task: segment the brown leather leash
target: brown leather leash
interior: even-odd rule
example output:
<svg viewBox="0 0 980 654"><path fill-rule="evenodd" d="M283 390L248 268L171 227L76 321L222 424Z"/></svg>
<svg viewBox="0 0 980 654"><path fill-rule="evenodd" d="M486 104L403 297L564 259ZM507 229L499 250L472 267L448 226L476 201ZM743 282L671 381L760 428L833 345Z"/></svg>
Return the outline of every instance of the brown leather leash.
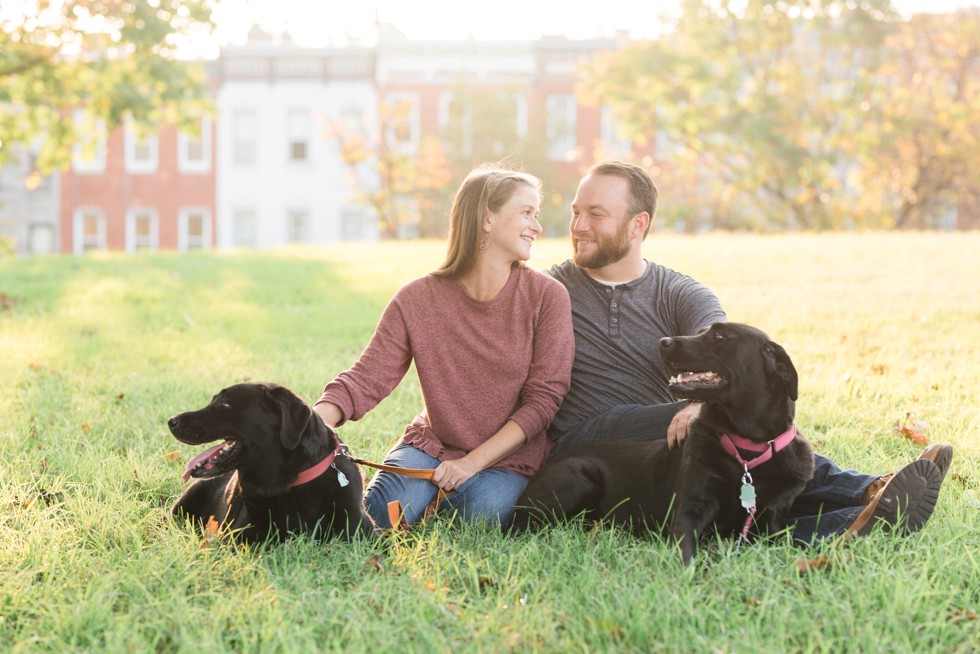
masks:
<svg viewBox="0 0 980 654"><path fill-rule="evenodd" d="M431 482L436 469L428 469L406 468L372 462L362 458L354 456L343 442L339 447L341 453L356 464L363 465L374 468L380 471L388 472L412 478L423 479ZM389 520L393 530L406 530L409 526L405 519L403 510L400 501L394 500L387 504ZM442 487L438 487L438 492L435 499L426 509L424 513L426 517L435 514L440 503L449 496Z"/></svg>

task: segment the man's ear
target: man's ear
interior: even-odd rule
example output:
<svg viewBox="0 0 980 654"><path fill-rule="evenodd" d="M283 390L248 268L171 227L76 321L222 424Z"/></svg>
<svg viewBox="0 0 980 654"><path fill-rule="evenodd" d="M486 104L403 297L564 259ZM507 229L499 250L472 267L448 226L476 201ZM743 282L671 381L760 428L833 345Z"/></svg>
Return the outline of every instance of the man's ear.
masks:
<svg viewBox="0 0 980 654"><path fill-rule="evenodd" d="M767 376L771 379L777 380L783 387L791 400L797 400L798 394L798 374L789 356L783 347L768 340L762 347Z"/></svg>
<svg viewBox="0 0 980 654"><path fill-rule="evenodd" d="M631 219L632 231L630 235L633 238L642 238L642 237L650 223L650 216L648 212L644 211L633 215Z"/></svg>
<svg viewBox="0 0 980 654"><path fill-rule="evenodd" d="M287 450L292 450L297 447L308 427L309 421L315 416L308 404L287 388L277 386L266 390L266 395L278 409L280 417L280 442Z"/></svg>

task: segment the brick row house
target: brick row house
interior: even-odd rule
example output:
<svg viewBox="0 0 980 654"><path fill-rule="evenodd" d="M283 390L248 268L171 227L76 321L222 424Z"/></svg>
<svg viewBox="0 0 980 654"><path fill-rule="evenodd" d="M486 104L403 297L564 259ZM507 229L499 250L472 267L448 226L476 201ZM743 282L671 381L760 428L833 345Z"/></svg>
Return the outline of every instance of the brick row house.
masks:
<svg viewBox="0 0 980 654"><path fill-rule="evenodd" d="M27 241L15 215L4 223L0 206L0 229L14 236L20 253L167 250L249 247L270 248L295 243L315 244L380 238L376 216L358 192L330 126L364 130L366 135L411 153L425 137L440 138L453 154L468 155L483 126L461 99L474 90L491 91L505 102L505 121L519 140L539 139L556 184L572 185L598 151L608 156L627 156L632 146L617 137L614 123L601 107L581 106L574 94L578 65L598 50L616 47L613 40L578 41L555 37L523 42L416 42L386 27L375 45L309 48L253 30L245 44L223 48L218 59L207 64L217 108L216 117L202 122L199 134L184 134L171 125L147 135L123 125L108 135L99 125L88 131L91 140L76 147L71 168L43 182L38 190L58 199L44 205L47 215L56 210L55 235L40 230ZM398 124L381 124L382 108L396 103L406 108ZM498 153L475 153L491 159ZM29 222L45 224L34 215Z"/></svg>

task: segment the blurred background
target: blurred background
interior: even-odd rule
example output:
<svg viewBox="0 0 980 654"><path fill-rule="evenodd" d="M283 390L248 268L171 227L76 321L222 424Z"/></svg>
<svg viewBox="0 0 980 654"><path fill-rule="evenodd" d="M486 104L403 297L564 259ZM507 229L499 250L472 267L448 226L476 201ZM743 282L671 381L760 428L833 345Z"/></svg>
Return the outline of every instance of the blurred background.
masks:
<svg viewBox="0 0 980 654"><path fill-rule="evenodd" d="M4 0L0 8L0 253L23 255L123 251L251 248L445 236L452 193L468 170L495 160L533 173L544 181L543 221L548 236L563 236L578 178L597 159L623 159L647 168L661 192L658 229L697 232L713 230L798 231L875 229L976 229L980 223L980 5L962 0L777 0L570 3L501 1L478 4L439 1L346 3L281 0Z"/></svg>

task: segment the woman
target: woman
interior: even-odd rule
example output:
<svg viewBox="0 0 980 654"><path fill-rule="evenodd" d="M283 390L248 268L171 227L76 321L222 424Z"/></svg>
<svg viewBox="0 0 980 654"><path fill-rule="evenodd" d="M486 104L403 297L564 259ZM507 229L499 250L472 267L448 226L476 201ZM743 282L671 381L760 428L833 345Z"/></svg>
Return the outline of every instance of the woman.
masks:
<svg viewBox="0 0 980 654"><path fill-rule="evenodd" d="M543 230L537 219L540 202L540 182L529 174L484 167L471 172L459 187L451 210L448 257L437 271L404 285L387 306L370 342L354 366L328 383L313 410L332 428L362 417L395 389L414 359L425 404L384 461L398 467L435 469L432 482L385 472L377 473L367 488L364 503L379 528L390 528L386 504L400 500L408 524L418 522L441 488L449 494L437 510L455 509L467 521L487 520L506 526L528 478L542 465L551 447L544 433L569 387L574 347L569 298L563 286L546 275L523 267L533 241Z"/></svg>

